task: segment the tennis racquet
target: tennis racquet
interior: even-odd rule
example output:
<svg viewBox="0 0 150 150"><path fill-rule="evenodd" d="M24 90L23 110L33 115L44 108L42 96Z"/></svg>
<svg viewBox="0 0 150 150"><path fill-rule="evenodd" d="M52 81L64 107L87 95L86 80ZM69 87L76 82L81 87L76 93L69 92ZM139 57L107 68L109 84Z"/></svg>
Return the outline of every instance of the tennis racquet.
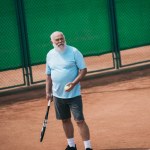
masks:
<svg viewBox="0 0 150 150"><path fill-rule="evenodd" d="M47 108L44 121L43 124L41 132L40 141L41 143L43 140L44 136L47 124L48 120L48 116L51 103L52 99L50 99L49 99ZM52 96L50 97L52 98Z"/></svg>

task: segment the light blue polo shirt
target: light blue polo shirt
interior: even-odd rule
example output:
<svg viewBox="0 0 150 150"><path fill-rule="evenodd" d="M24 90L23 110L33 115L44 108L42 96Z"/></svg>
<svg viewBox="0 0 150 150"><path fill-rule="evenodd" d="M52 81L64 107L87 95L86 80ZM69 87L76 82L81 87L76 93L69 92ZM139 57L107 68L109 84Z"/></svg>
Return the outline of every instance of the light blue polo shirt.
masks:
<svg viewBox="0 0 150 150"><path fill-rule="evenodd" d="M54 96L60 98L72 98L81 95L80 90L80 83L79 83L69 92L65 92L64 88L67 83L72 82L73 82L76 77L78 76L79 70L86 68L85 62L83 56L80 51L75 48L76 47L68 46L68 44L63 52L59 52L54 49L50 50L48 54L47 53L46 64L46 74L51 76L52 80L52 91Z"/></svg>

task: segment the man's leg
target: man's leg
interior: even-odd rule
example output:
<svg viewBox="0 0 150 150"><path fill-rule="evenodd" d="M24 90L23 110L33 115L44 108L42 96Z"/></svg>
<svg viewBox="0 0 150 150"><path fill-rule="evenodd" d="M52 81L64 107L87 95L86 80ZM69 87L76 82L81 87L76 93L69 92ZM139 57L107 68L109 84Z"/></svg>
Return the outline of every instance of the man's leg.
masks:
<svg viewBox="0 0 150 150"><path fill-rule="evenodd" d="M83 113L82 97L80 96L73 98L69 105L75 120L76 121L78 126L79 132L84 142L85 149L90 150L92 150L91 146L90 137L89 129L85 121Z"/></svg>
<svg viewBox="0 0 150 150"><path fill-rule="evenodd" d="M69 107L67 103L66 105L66 100L64 100L60 98L54 97L54 101L56 114L56 118L59 120L62 120L62 123L65 134L67 138L68 145L66 149L67 150L76 150L76 148L74 140L74 130L73 125L70 118L71 118L70 108Z"/></svg>
<svg viewBox="0 0 150 150"><path fill-rule="evenodd" d="M67 139L75 137L74 136L74 130L73 125L70 118L68 119L62 120L63 127L65 134L67 138Z"/></svg>
<svg viewBox="0 0 150 150"><path fill-rule="evenodd" d="M65 148L68 150L68 149L72 150L76 150L76 148L74 140L74 130L72 122L70 118L68 119L62 120L62 123L63 127L67 140L69 147Z"/></svg>
<svg viewBox="0 0 150 150"><path fill-rule="evenodd" d="M85 149L90 149L93 150L90 148L92 148L90 140L90 134L89 129L85 121L76 121L78 126L80 135L81 135L82 139L84 142Z"/></svg>
<svg viewBox="0 0 150 150"><path fill-rule="evenodd" d="M78 126L79 132L81 136L83 141L87 141L91 138L90 137L89 129L85 121L76 121Z"/></svg>

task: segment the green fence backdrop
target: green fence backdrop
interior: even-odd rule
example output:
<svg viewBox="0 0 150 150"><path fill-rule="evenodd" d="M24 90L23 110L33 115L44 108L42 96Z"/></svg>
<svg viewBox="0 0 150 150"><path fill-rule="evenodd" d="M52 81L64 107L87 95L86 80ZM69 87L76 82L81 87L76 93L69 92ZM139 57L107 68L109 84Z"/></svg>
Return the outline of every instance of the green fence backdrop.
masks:
<svg viewBox="0 0 150 150"><path fill-rule="evenodd" d="M73 0L64 0L60 1L56 0L0 0L0 34L1 32L0 41L0 71L10 70L11 69L23 68L26 77L30 73L32 80L32 66L35 65L44 64L47 52L52 48L49 37L52 32L57 30L61 31L65 34L68 44L77 47L82 52L84 56L97 56L105 54L112 53L112 59L118 64L117 68L122 67L121 60L120 51L141 46L150 45L150 0Z"/></svg>
<svg viewBox="0 0 150 150"><path fill-rule="evenodd" d="M117 0L115 1L116 5L116 13L118 32L117 30L119 37L119 46L121 50L130 48L137 47L150 44L150 0Z"/></svg>
<svg viewBox="0 0 150 150"><path fill-rule="evenodd" d="M21 57L21 53L19 40L19 36L17 22L15 6L15 4L13 0L5 0L7 1L0 0L0 70L6 70L20 67L22 66Z"/></svg>

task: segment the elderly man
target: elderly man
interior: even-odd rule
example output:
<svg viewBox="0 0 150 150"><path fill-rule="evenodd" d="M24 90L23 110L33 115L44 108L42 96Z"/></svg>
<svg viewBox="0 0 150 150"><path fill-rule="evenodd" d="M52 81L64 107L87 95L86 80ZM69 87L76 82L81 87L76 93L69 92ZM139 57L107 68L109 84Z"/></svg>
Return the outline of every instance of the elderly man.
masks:
<svg viewBox="0 0 150 150"><path fill-rule="evenodd" d="M89 129L85 121L83 113L82 104L82 99L80 91L80 82L87 72L86 66L83 57L83 55L74 47L66 45L65 37L62 32L57 31L53 33L52 33L50 37L51 38L51 42L53 45L54 49L50 50L48 54L47 53L46 64L46 72L47 76L46 81L46 97L48 101L50 99L50 95L53 93L56 116L57 119L62 121L63 128L67 139L68 145L66 149L64 150L77 150L77 148L74 141L74 130L73 125L71 119L71 112L73 115L74 119L76 122L79 129L80 134L84 142L85 150L92 150L91 146L90 139ZM63 88L66 86L67 84L67 88Z"/></svg>

